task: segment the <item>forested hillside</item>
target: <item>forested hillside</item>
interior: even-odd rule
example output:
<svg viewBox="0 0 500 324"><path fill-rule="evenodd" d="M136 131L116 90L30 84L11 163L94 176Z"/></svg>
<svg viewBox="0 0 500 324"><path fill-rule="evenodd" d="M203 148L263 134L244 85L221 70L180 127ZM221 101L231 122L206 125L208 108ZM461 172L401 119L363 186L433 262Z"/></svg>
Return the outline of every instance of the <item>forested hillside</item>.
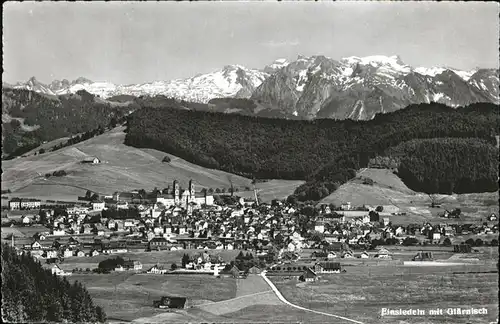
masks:
<svg viewBox="0 0 500 324"><path fill-rule="evenodd" d="M369 159L381 154L387 149L412 139L445 137L460 138L480 138L491 144L497 143L494 137L498 132L499 121L498 108L492 104L476 104L463 108L451 108L441 104L432 103L416 105L392 113L379 115L369 121L335 120L325 119L309 121L296 121L183 110L167 105L160 107L146 107L133 113L128 119L128 132L125 143L132 146L153 148L173 154L200 165L256 178L305 179L307 183L297 189L296 193L299 200L320 199L354 176L354 170L368 165Z"/></svg>
<svg viewBox="0 0 500 324"><path fill-rule="evenodd" d="M7 323L48 322L69 322L73 323L92 322L106 322L106 316L101 307L94 304L87 290L78 282L71 284L65 279L52 275L50 271L42 268L40 264L30 256L24 255L18 256L10 246L3 244L1 254L2 276L2 303L1 308L2 322Z"/></svg>
<svg viewBox="0 0 500 324"><path fill-rule="evenodd" d="M56 97L41 94L27 90L3 88L2 93L2 154L13 155L19 155L36 147L43 142L80 133L91 131L108 126L112 118L119 119L125 115L129 108L116 107L84 91L80 91L75 94Z"/></svg>
<svg viewBox="0 0 500 324"><path fill-rule="evenodd" d="M489 143L482 140L476 139L436 138L437 139L414 140L400 144L394 150L401 158L398 168L398 174L408 187L416 191L421 191L431 193L460 193L494 191L498 189L497 177L498 173L498 149Z"/></svg>

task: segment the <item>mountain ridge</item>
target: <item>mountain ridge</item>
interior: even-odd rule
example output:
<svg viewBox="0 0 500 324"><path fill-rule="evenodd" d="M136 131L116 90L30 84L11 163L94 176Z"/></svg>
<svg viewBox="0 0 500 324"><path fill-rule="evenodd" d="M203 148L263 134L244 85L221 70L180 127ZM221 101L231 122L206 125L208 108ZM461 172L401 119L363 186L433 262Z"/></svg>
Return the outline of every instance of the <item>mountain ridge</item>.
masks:
<svg viewBox="0 0 500 324"><path fill-rule="evenodd" d="M276 110L276 115L292 118L312 119L317 118L352 119L371 119L378 113L384 113L401 109L411 104L436 102L455 107L480 102L499 103L499 70L479 68L468 71L459 70L449 67L413 67L407 64L397 55L390 56L376 55L362 57L352 56L335 60L322 55L306 56L299 55L296 60L278 59L261 69L250 69L240 65L227 65L220 69L210 73L200 74L190 78L167 81L156 81L140 84L122 85L105 82L95 82L81 77L73 81L63 80L55 80L48 85L41 83L33 77L26 82L13 85L4 84L4 87L14 87L52 95L68 94L83 90L103 98L125 95L154 97L160 95L182 100L200 103L209 103L212 99L225 98L243 98L252 100Z"/></svg>

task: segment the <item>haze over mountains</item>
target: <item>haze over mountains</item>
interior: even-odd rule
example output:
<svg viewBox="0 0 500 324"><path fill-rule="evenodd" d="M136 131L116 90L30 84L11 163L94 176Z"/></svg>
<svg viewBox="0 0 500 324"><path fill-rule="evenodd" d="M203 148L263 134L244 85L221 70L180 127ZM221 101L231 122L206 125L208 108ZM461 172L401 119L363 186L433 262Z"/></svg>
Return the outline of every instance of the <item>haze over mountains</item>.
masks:
<svg viewBox="0 0 500 324"><path fill-rule="evenodd" d="M247 68L239 65L229 65L215 72L195 76L191 78L168 81L157 81L143 84L119 85L107 82L94 82L84 78L79 78L71 82L67 80L56 80L49 84L44 84L33 78L24 83L3 86L30 90L50 95L61 95L84 90L104 98L120 95L147 96L161 95L187 101L205 103L216 98L248 98L256 102L255 115L264 105L267 109L276 111L276 116L307 119L322 118L365 120L373 118L375 114L394 111L415 103L439 102L453 107L466 105L477 102L486 102L499 103L499 69L479 69L465 71L444 67L412 67L406 64L397 56L378 56L352 57L335 60L322 56L299 56L295 61L289 62L284 59L279 59L260 70Z"/></svg>

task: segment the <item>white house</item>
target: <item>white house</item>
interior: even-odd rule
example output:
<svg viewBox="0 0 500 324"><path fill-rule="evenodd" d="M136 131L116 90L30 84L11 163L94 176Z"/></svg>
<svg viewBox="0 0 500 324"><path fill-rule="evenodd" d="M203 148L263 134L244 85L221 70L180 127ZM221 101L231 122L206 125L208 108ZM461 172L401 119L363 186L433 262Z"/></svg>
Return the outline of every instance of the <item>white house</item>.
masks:
<svg viewBox="0 0 500 324"><path fill-rule="evenodd" d="M89 157L85 158L82 162L82 163L91 164L97 164L101 162L97 157Z"/></svg>
<svg viewBox="0 0 500 324"><path fill-rule="evenodd" d="M26 217L25 215L22 219L22 223L26 225L31 224L32 220L32 218L31 217L26 215Z"/></svg>
<svg viewBox="0 0 500 324"><path fill-rule="evenodd" d="M52 272L52 274L54 274L58 276L67 276L72 274L67 272L63 271L57 264L53 266L51 270Z"/></svg>
<svg viewBox="0 0 500 324"><path fill-rule="evenodd" d="M105 206L105 203L102 201L94 201L96 202L92 202L92 210L95 211L100 211L104 210Z"/></svg>
<svg viewBox="0 0 500 324"><path fill-rule="evenodd" d="M363 251L360 256L360 258L366 259L369 258L369 254L365 251Z"/></svg>
<svg viewBox="0 0 500 324"><path fill-rule="evenodd" d="M328 259L332 259L337 258L337 254L334 252L332 251L328 253L327 256Z"/></svg>
<svg viewBox="0 0 500 324"><path fill-rule="evenodd" d="M351 204L350 202L346 202L342 204L341 205L341 209L344 210L350 210L351 208Z"/></svg>
<svg viewBox="0 0 500 324"><path fill-rule="evenodd" d="M119 202L116 204L116 208L119 209L127 209L129 208L128 203L129 202Z"/></svg>
<svg viewBox="0 0 500 324"><path fill-rule="evenodd" d="M52 234L52 235L57 236L61 236L66 235L66 231L63 229L53 229Z"/></svg>
<svg viewBox="0 0 500 324"><path fill-rule="evenodd" d="M324 233L325 229L324 224L322 223L316 223L314 229L316 231L321 232L319 233Z"/></svg>
<svg viewBox="0 0 500 324"><path fill-rule="evenodd" d="M65 258L72 257L73 255L73 251L69 249L65 249L63 253L63 257Z"/></svg>

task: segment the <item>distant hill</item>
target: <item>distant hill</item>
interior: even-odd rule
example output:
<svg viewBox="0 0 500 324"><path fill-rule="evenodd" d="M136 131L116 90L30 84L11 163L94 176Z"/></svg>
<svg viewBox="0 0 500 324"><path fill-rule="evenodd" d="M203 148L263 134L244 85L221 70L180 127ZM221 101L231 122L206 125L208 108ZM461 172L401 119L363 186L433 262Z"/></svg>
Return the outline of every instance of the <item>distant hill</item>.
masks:
<svg viewBox="0 0 500 324"><path fill-rule="evenodd" d="M43 199L62 200L75 200L78 195L82 196L88 190L102 194L111 194L116 191L140 189L151 190L155 187L162 189L172 185L173 180L178 179L182 187L187 185L189 180L194 180L197 188L230 189L231 182L241 192L248 188L252 188L251 179L220 171L206 168L188 162L173 155L164 153L153 149L139 149L122 144L125 138L124 127L118 127L103 134L76 144L51 152L8 160L3 162L2 187L12 191L11 197L38 197ZM266 202L276 198L284 198L292 193L303 181L285 181L277 180L262 184L260 194ZM82 164L83 159L96 156L103 162L94 165ZM58 170L64 170L69 175L61 177L45 177L45 173L52 173ZM170 156L171 162L167 163L162 161L165 156ZM253 192L246 192L244 196L253 196Z"/></svg>
<svg viewBox="0 0 500 324"><path fill-rule="evenodd" d="M130 108L110 103L82 90L74 94L59 96L54 96L27 90L2 88L2 158L9 156L18 156L37 147L44 142L106 127L112 119L118 120L128 114Z"/></svg>
<svg viewBox="0 0 500 324"><path fill-rule="evenodd" d="M383 213L389 215L394 212L401 213L406 213L408 217L396 216L390 218L396 222L401 221L419 223L436 217L446 209L451 210L455 208L461 208L465 215L478 219L498 210L498 192L443 195L433 195L442 208L431 208L431 199L429 195L422 192L418 192L410 189L404 183L395 173L387 169L362 168L358 171L355 178L343 184L334 192L320 200L318 204L333 204L337 206L347 202L356 207L365 205L374 208L379 205L384 207ZM365 184L363 179L371 179L373 183Z"/></svg>
<svg viewBox="0 0 500 324"><path fill-rule="evenodd" d="M273 119L177 109L176 103L152 107L145 106L129 116L126 144L137 147L158 149L175 155L202 166L218 169L248 177L299 180L309 181L297 189L296 194L300 200L318 200L332 192L338 186L354 176L355 170L368 166L369 159L383 153L387 149L409 140L446 137L457 138L480 138L491 144L497 143L494 136L498 134L499 117L498 108L492 104L475 104L460 108L453 108L437 103L416 105L391 113L378 115L371 121L334 120L326 119L312 121Z"/></svg>

